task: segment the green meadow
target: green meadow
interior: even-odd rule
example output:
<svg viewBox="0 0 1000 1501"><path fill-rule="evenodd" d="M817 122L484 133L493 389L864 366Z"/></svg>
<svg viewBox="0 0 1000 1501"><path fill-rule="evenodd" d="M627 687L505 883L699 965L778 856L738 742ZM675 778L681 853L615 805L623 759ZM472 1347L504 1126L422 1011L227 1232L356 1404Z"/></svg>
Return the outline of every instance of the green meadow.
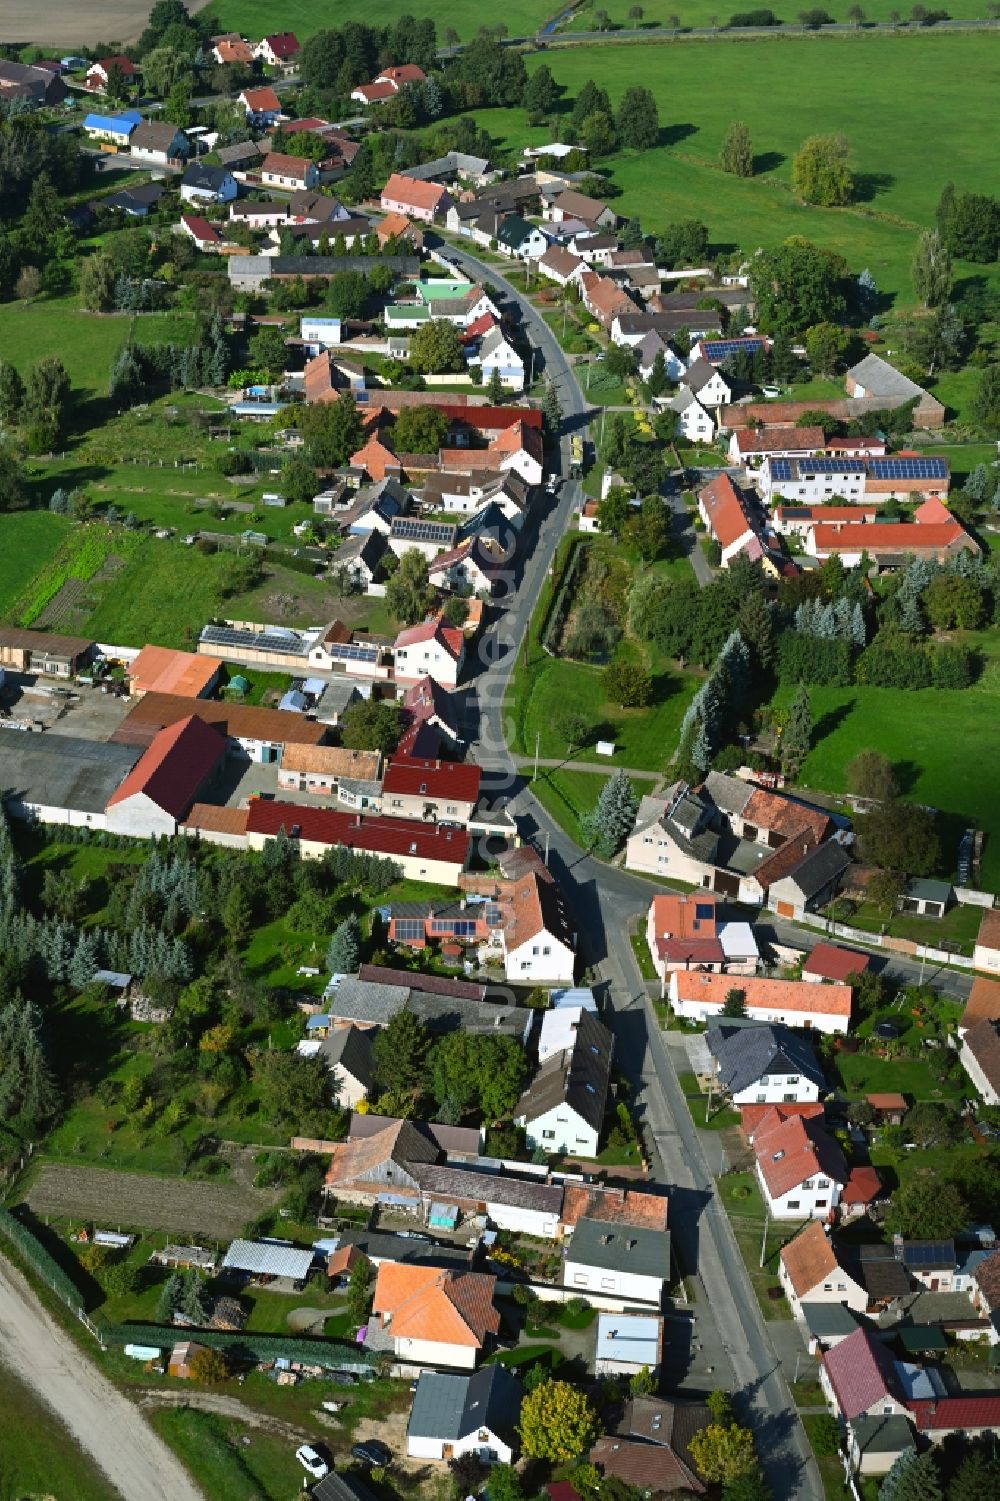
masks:
<svg viewBox="0 0 1000 1501"><path fill-rule="evenodd" d="M613 202L619 213L637 215L650 232L689 216L707 222L713 246L754 250L798 233L845 256L855 275L868 265L880 289L904 303L913 302L909 268L918 231L930 225L942 186L951 179L959 190L998 191L1000 164L987 128L1000 78L1000 47L992 34L920 33L839 35L652 45L639 56L634 46L593 45L535 54L527 59L531 70L545 62L566 90L566 105L590 77L602 83L615 103L627 87L640 83L652 89L659 107L662 145L645 153L622 152L601 163L622 193ZM844 133L852 148L859 200L845 209L827 210L800 205L791 192L791 159L805 137L817 130ZM753 180L736 179L721 172L717 160L726 128L734 118L748 122L758 166ZM500 149L541 143L551 132L528 126L524 110L481 110L477 115ZM958 276L997 277L996 269L959 264Z"/></svg>

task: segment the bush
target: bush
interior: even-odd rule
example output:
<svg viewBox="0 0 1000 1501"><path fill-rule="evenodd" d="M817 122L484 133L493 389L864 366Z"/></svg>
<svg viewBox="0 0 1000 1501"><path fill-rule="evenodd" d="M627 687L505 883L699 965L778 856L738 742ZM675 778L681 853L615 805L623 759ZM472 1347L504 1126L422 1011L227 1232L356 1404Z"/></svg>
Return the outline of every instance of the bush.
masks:
<svg viewBox="0 0 1000 1501"><path fill-rule="evenodd" d="M798 683L803 682L825 686L849 686L852 681L850 644L844 639L821 638L786 629L778 637L777 675L782 683Z"/></svg>
<svg viewBox="0 0 1000 1501"><path fill-rule="evenodd" d="M730 18L728 24L729 28L758 27L772 27L782 24L780 20L771 9L760 9L747 12L734 14Z"/></svg>

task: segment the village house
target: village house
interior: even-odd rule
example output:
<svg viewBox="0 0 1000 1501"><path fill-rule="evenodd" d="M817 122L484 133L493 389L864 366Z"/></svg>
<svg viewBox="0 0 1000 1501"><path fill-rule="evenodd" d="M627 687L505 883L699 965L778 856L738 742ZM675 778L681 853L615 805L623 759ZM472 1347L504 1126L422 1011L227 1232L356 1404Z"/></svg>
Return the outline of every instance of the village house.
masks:
<svg viewBox="0 0 1000 1501"><path fill-rule="evenodd" d="M964 1034L960 1051L960 1059L977 1093L986 1105L1000 1105L1000 1021L988 1019L975 1022Z"/></svg>
<svg viewBox="0 0 1000 1501"><path fill-rule="evenodd" d="M45 677L69 678L81 671L91 662L97 653L97 645L93 640L23 628L0 626L0 666L20 674L32 674Z"/></svg>
<svg viewBox="0 0 1000 1501"><path fill-rule="evenodd" d="M503 916L501 939L506 977L510 981L532 985L545 984L573 984L576 964L576 938L561 891L548 873L529 872L506 886L500 900Z"/></svg>
<svg viewBox="0 0 1000 1501"><path fill-rule="evenodd" d="M786 513L794 507L796 515L800 507L828 505L834 498L847 502L849 506L860 505L865 499L865 466L861 460L853 457L813 457L806 459L779 457L767 453L754 479L759 492L768 503L783 502ZM858 512L845 508L845 520L858 520ZM734 433L730 445L741 435Z"/></svg>
<svg viewBox="0 0 1000 1501"><path fill-rule="evenodd" d="M795 1319L804 1320L808 1309L818 1304L836 1304L861 1314L867 1312L868 1294L839 1263L830 1238L819 1219L812 1219L803 1230L782 1248L779 1257L779 1278Z"/></svg>
<svg viewBox="0 0 1000 1501"><path fill-rule="evenodd" d="M443 825L430 825L418 821L354 814L333 809L257 799L250 803L247 824L247 843L250 848L260 850L280 833L294 841L303 858L322 858L328 849L340 846L387 858L400 867L405 877L454 888L467 864L471 843L466 831Z"/></svg>
<svg viewBox="0 0 1000 1501"><path fill-rule="evenodd" d="M429 676L445 688L454 689L457 685L465 660L465 637L461 629L445 625L440 615L419 625L405 628L397 636L394 645L395 678L400 683L413 684Z"/></svg>
<svg viewBox="0 0 1000 1501"><path fill-rule="evenodd" d="M734 987L742 991L747 1014L752 1020L778 1023L832 1034L848 1032L851 1013L852 991L849 985L816 986L800 981L752 977L740 978L736 983L731 976L695 971L673 971L669 983L669 998L675 1014L687 1020L704 1022L720 1015L728 994Z"/></svg>
<svg viewBox="0 0 1000 1501"><path fill-rule="evenodd" d="M404 240L414 249L419 250L423 248L424 240L423 232L414 224L406 214L398 212L388 213L380 222L375 229L380 249L385 250L391 242Z"/></svg>
<svg viewBox="0 0 1000 1501"><path fill-rule="evenodd" d="M284 751L278 771L278 788L285 790L313 793L329 797L336 796L341 781L378 782L381 769L381 753L376 750L351 750L341 746L317 745L289 745Z"/></svg>
<svg viewBox="0 0 1000 1501"><path fill-rule="evenodd" d="M197 250L203 253L219 253L230 246L218 229L202 216L186 214L182 214L179 223L179 231L188 236Z"/></svg>
<svg viewBox="0 0 1000 1501"><path fill-rule="evenodd" d="M604 328L609 331L616 318L636 311L636 304L626 291L614 280L590 271L584 271L578 281L584 306L589 314Z"/></svg>
<svg viewBox="0 0 1000 1501"><path fill-rule="evenodd" d="M664 1289L671 1279L670 1233L667 1229L585 1217L578 1220L566 1251L563 1272L563 1285L577 1296L600 1295L602 1299L619 1298L626 1307L640 1302L661 1308Z"/></svg>
<svg viewBox="0 0 1000 1501"><path fill-rule="evenodd" d="M190 154L190 144L183 130L167 121L159 120L141 120L130 135L129 148L132 155L152 165L165 166L180 166Z"/></svg>
<svg viewBox="0 0 1000 1501"><path fill-rule="evenodd" d="M119 54L98 60L91 65L85 76L84 86L89 92L105 93L110 78L114 73L130 86L138 81L138 68L127 56Z"/></svg>
<svg viewBox="0 0 1000 1501"><path fill-rule="evenodd" d="M820 561L836 555L847 568L857 567L866 557L877 570L904 566L912 555L944 564L964 552L977 558L981 551L979 543L953 518L946 520L922 520L919 509L909 522L863 522L831 524L820 522L814 525L806 540L806 551Z"/></svg>
<svg viewBox="0 0 1000 1501"><path fill-rule="evenodd" d="M826 1131L821 1118L785 1114L781 1106L774 1106L758 1123L751 1136L757 1181L769 1213L775 1219L801 1220L807 1218L826 1220L832 1218L848 1176L848 1170L840 1145Z"/></svg>
<svg viewBox="0 0 1000 1501"><path fill-rule="evenodd" d="M973 1027L983 1021L1000 1022L1000 980L994 980L984 976L975 976L973 981L966 1004L958 1025L958 1033L960 1040Z"/></svg>
<svg viewBox="0 0 1000 1501"><path fill-rule="evenodd" d="M698 492L698 511L710 536L719 544L721 551L721 565L724 569L736 556L745 556L757 561L762 555L763 549L745 502L727 474L721 474Z"/></svg>
<svg viewBox="0 0 1000 1501"><path fill-rule="evenodd" d="M195 203L214 202L232 202L238 195L238 185L233 174L228 168L212 166L200 161L189 164L180 180L180 196L182 201Z"/></svg>
<svg viewBox="0 0 1000 1501"><path fill-rule="evenodd" d="M254 62L254 50L239 34L233 33L212 38L211 56L219 65L243 65L248 67Z"/></svg>
<svg viewBox="0 0 1000 1501"><path fill-rule="evenodd" d="M821 427L786 428L766 427L742 428L733 431L729 443L729 457L731 462L759 466L765 458L806 459L823 454L825 447L824 433ZM719 419L724 423L724 413Z"/></svg>
<svg viewBox="0 0 1000 1501"><path fill-rule="evenodd" d="M734 1106L753 1104L812 1103L828 1090L824 1075L810 1044L784 1024L763 1023L720 1016L707 1024L706 1044L715 1066L717 1084Z"/></svg>
<svg viewBox="0 0 1000 1501"><path fill-rule="evenodd" d="M553 244L548 246L536 263L539 273L549 280L560 286L566 286L577 280L582 271L586 270L587 262L564 246Z"/></svg>
<svg viewBox="0 0 1000 1501"><path fill-rule="evenodd" d="M676 393L665 402L666 408L676 416L676 434L690 443L711 443L715 433L715 423L708 410L688 387L682 383Z"/></svg>
<svg viewBox="0 0 1000 1501"><path fill-rule="evenodd" d="M62 66L43 59L31 65L9 60L0 60L0 102L22 101L22 107L34 108L45 106L53 107L63 103L69 92L60 75Z"/></svg>
<svg viewBox="0 0 1000 1501"><path fill-rule="evenodd" d="M337 579L342 577L361 593L368 593L381 572L386 549L385 535L375 527L370 531L351 534L330 558L330 574Z"/></svg>
<svg viewBox="0 0 1000 1501"><path fill-rule="evenodd" d="M864 1416L906 1415L902 1389L891 1354L876 1332L863 1326L854 1334L823 1354L820 1366L820 1384L826 1398L843 1420L849 1424Z"/></svg>
<svg viewBox="0 0 1000 1501"><path fill-rule="evenodd" d="M557 224L575 222L593 233L599 229L614 230L617 226L618 216L609 206L574 189L564 188L547 203L543 211L543 218Z"/></svg>
<svg viewBox="0 0 1000 1501"><path fill-rule="evenodd" d="M284 73L293 73L296 69L300 45L297 38L291 31L264 36L253 50L255 58L261 61L267 66L276 68Z"/></svg>
<svg viewBox="0 0 1000 1501"><path fill-rule="evenodd" d="M175 835L186 814L217 776L226 759L226 740L217 730L193 714L159 732L108 801L106 827L114 832L141 838Z"/></svg>
<svg viewBox="0 0 1000 1501"><path fill-rule="evenodd" d="M298 1044L297 1052L305 1057L318 1056L331 1072L333 1096L341 1108L354 1110L374 1087L371 1032L349 1025L333 1029L317 1040L305 1039Z"/></svg>
<svg viewBox="0 0 1000 1501"><path fill-rule="evenodd" d="M126 151L131 137L143 118L137 110L126 110L114 114L88 113L83 120L82 130L89 140L104 141Z"/></svg>
<svg viewBox="0 0 1000 1501"><path fill-rule="evenodd" d="M732 401L732 388L717 368L704 358L698 357L690 363L683 377L683 383L698 399L704 408L717 408Z"/></svg>
<svg viewBox="0 0 1000 1501"><path fill-rule="evenodd" d="M492 1364L469 1376L430 1371L420 1372L407 1424L406 1453L412 1459L450 1461L472 1453L484 1464L511 1464L518 1451L518 1424L523 1393L517 1376L500 1363Z"/></svg>
<svg viewBox="0 0 1000 1501"><path fill-rule="evenodd" d="M609 1088L613 1040L610 1032L588 1012L583 1012L570 1047L543 1062L515 1108L513 1118L525 1131L526 1144L532 1149L539 1147L548 1154L594 1158L597 1154Z"/></svg>
<svg viewBox="0 0 1000 1501"><path fill-rule="evenodd" d="M706 1493L689 1446L691 1439L714 1421L707 1404L695 1401L669 1400L658 1397L633 1397L626 1402L624 1412L613 1433L599 1440L588 1457L604 1474L646 1494L674 1493L698 1496ZM572 1497L555 1494L557 1487L549 1485L550 1501L572 1501Z"/></svg>
<svg viewBox="0 0 1000 1501"><path fill-rule="evenodd" d="M404 64L386 67L371 82L357 86L352 92L350 98L366 105L381 103L393 97L403 89L426 81L426 74L417 64Z"/></svg>
<svg viewBox="0 0 1000 1501"><path fill-rule="evenodd" d="M317 745L326 742L329 733L326 727L298 713L200 698L194 699L180 694L149 691L133 706L111 738L117 743L147 748L158 731L193 714L215 727L228 741L230 755L239 760L267 763L280 763L285 746L294 743Z"/></svg>
<svg viewBox="0 0 1000 1501"><path fill-rule="evenodd" d="M483 382L488 385L495 372L505 390L523 391L525 380L525 368L523 359L500 327L494 327L487 332L480 342L476 361L479 365Z"/></svg>
<svg viewBox="0 0 1000 1501"><path fill-rule="evenodd" d="M420 181L400 173L393 173L385 184L380 197L380 207L387 213L399 213L412 220L429 223L446 214L451 202L447 189L440 184Z"/></svg>
<svg viewBox="0 0 1000 1501"><path fill-rule="evenodd" d="M501 1322L493 1301L497 1278L489 1274L453 1271L383 1262L378 1268L366 1344L372 1350L390 1349L398 1359L414 1365L441 1365L473 1370L491 1337L498 1334Z"/></svg>
<svg viewBox="0 0 1000 1501"><path fill-rule="evenodd" d="M257 129L264 129L275 126L283 117L280 99L271 84L243 89L238 96L238 103L244 107L248 124Z"/></svg>
<svg viewBox="0 0 1000 1501"><path fill-rule="evenodd" d="M467 826L478 803L482 772L479 766L469 763L403 757L391 759L386 768L383 781L383 809L390 816L456 823Z"/></svg>
<svg viewBox="0 0 1000 1501"><path fill-rule="evenodd" d="M759 953L750 925L743 922L718 922L717 900L714 894L705 891L684 894L662 893L654 897L647 914L646 938L654 968L661 981L661 998L665 995L670 973L677 968L707 970L734 974L755 974L759 963Z"/></svg>
<svg viewBox="0 0 1000 1501"><path fill-rule="evenodd" d="M319 181L319 173L315 163L308 159L275 152L270 152L265 158L260 169L261 180L265 186L287 189L301 189L315 187Z"/></svg>

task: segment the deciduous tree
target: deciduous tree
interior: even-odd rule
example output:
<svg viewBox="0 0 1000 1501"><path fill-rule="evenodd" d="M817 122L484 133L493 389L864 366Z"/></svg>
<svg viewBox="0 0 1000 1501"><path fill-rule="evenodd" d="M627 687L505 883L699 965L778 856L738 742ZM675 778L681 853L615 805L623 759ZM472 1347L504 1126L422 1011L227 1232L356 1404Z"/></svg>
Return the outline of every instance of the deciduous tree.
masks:
<svg viewBox="0 0 1000 1501"><path fill-rule="evenodd" d="M743 178L752 178L754 171L752 142L749 128L745 121L733 121L728 125L720 156L720 165L725 172Z"/></svg>
<svg viewBox="0 0 1000 1501"><path fill-rule="evenodd" d="M920 235L911 270L914 289L921 302L928 308L943 306L949 302L954 282L951 258L938 230L929 228Z"/></svg>
<svg viewBox="0 0 1000 1501"><path fill-rule="evenodd" d="M428 561L417 548L409 548L403 553L398 566L387 582L385 588L386 608L394 618L410 625L420 622L434 605L435 596L428 579Z"/></svg>
<svg viewBox="0 0 1000 1501"><path fill-rule="evenodd" d="M794 191L805 202L824 207L841 206L850 202L854 191L854 181L849 162L850 149L846 138L840 135L817 135L807 139L793 159L792 178Z"/></svg>
<svg viewBox="0 0 1000 1501"><path fill-rule="evenodd" d="M548 1380L526 1395L522 1404L519 1428L523 1451L530 1457L562 1464L575 1459L588 1450L600 1431L599 1421L585 1394L567 1382Z"/></svg>
<svg viewBox="0 0 1000 1501"><path fill-rule="evenodd" d="M752 1433L748 1429L735 1424L723 1425L712 1423L693 1436L689 1442L689 1448L699 1474L705 1481L724 1484L754 1470L757 1464Z"/></svg>

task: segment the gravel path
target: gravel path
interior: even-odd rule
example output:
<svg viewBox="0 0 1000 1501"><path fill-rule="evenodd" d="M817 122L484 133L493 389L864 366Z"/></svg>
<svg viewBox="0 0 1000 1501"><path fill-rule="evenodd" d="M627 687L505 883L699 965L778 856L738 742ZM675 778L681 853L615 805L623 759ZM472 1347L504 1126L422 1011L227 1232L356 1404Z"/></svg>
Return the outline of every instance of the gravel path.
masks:
<svg viewBox="0 0 1000 1501"><path fill-rule="evenodd" d="M140 1412L82 1355L70 1338L49 1316L22 1275L0 1256L0 1360L12 1367L46 1404L52 1408L83 1450L91 1456L123 1501L203 1501L202 1495L167 1445L155 1435Z"/></svg>

